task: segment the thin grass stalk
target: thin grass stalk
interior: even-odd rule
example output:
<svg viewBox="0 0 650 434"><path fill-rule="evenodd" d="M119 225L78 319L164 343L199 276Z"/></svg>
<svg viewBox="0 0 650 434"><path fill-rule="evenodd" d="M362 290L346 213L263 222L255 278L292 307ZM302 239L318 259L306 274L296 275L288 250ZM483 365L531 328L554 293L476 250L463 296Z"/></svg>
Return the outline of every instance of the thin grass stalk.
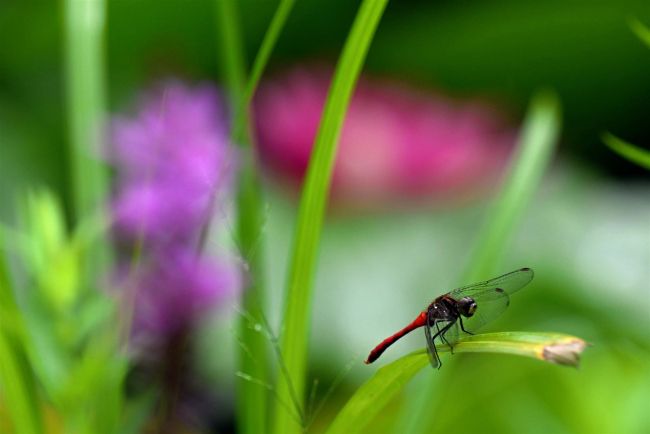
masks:
<svg viewBox="0 0 650 434"><path fill-rule="evenodd" d="M307 360L307 341L310 325L312 290L321 231L337 145L347 108L372 39L388 0L363 0L335 71L316 138L302 192L291 258L282 327L281 348L289 377L278 379L278 394L283 401L290 401L292 396L297 397L300 412L304 411L305 379ZM274 433L279 434L296 434L304 428L305 420L296 422L281 404L276 403L274 411Z"/></svg>
<svg viewBox="0 0 650 434"><path fill-rule="evenodd" d="M242 297L242 308L246 314L241 316L238 331L242 343L238 355L239 370L242 374L237 378L237 422L240 431L245 434L255 434L267 431L267 416L268 392L261 384L270 384L265 339L257 326L264 321L263 305L265 300L262 261L262 242L261 229L263 225L263 195L257 169L255 149L249 132L250 124L249 105L263 71L293 5L293 0L284 0L280 3L255 59L251 75L245 87L245 65L236 2L229 0L223 0L217 4L217 20L220 36L224 73L235 115L231 131L231 139L242 147L237 196L237 239L241 253L248 266L247 280L249 284ZM257 382L251 382L246 378L255 378Z"/></svg>
<svg viewBox="0 0 650 434"><path fill-rule="evenodd" d="M234 120L233 133L235 140L244 136L249 123L250 117L249 111L252 100L261 78L262 74L265 69L271 54L276 44L280 34L293 7L295 0L281 0L277 8L254 61L248 81L239 107Z"/></svg>
<svg viewBox="0 0 650 434"><path fill-rule="evenodd" d="M256 332L250 319L256 320L263 301L263 280L259 254L253 255L254 247L259 240L260 212L260 198L248 135L242 134L236 142L242 147L237 189L237 239L241 253L248 266L248 275L244 281L250 281L249 286L245 288L241 301L242 309L249 314L240 316L238 332L242 345L238 353L239 371L262 382L268 382L266 344L262 335ZM244 56L236 2L232 0L217 1L217 27L219 34L223 73L233 112L246 114L241 108L245 78ZM236 381L237 427L243 434L253 434L267 432L267 404L268 394L266 389L239 376Z"/></svg>

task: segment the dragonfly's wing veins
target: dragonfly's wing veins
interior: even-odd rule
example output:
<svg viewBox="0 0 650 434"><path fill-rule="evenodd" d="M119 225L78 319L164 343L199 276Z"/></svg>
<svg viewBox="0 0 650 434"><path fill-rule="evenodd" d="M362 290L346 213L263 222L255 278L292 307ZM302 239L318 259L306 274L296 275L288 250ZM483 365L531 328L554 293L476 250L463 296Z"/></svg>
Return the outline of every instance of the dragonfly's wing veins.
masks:
<svg viewBox="0 0 650 434"><path fill-rule="evenodd" d="M534 278L534 273L532 269L528 268L523 268L486 281L472 284L454 290L449 293L454 299L459 299L465 296L470 296L475 298L480 294L486 294L498 288L510 295L527 285Z"/></svg>
<svg viewBox="0 0 650 434"><path fill-rule="evenodd" d="M490 297L483 297L479 300L475 300L477 303L477 308L473 316L468 318L464 317L460 317L458 321L460 333L463 333L460 325L468 332L472 334L476 333L479 329L499 316L506 310L510 302L510 298L508 294L504 292L492 292Z"/></svg>
<svg viewBox="0 0 650 434"><path fill-rule="evenodd" d="M429 320L426 326L425 324L424 330L427 344L427 351L429 358L430 363L434 369L438 369L441 365L439 357L436 350L434 341L432 337L431 330L432 325Z"/></svg>

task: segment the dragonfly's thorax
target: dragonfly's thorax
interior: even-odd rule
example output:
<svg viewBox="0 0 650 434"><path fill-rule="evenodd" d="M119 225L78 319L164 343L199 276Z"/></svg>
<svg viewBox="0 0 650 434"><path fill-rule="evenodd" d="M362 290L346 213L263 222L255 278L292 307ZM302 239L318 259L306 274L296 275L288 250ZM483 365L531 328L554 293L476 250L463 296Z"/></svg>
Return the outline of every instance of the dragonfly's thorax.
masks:
<svg viewBox="0 0 650 434"><path fill-rule="evenodd" d="M457 300L447 295L445 295L438 298L432 302L428 309L430 319L454 321L461 315L468 318L473 316L477 309L477 304L473 298L467 296Z"/></svg>
<svg viewBox="0 0 650 434"><path fill-rule="evenodd" d="M460 313L456 307L457 302L449 297L443 296L433 301L428 308L428 312L430 321L435 320L440 320L455 321L459 317Z"/></svg>

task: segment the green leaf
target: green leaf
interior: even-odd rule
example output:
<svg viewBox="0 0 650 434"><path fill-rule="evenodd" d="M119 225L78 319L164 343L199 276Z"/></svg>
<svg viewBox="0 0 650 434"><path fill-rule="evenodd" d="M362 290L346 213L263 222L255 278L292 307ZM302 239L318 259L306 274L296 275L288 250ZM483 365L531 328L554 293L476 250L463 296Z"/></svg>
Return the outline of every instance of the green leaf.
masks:
<svg viewBox="0 0 650 434"><path fill-rule="evenodd" d="M303 413L303 401L307 355L307 340L310 324L312 289L321 230L338 141L349 102L375 31L388 0L364 0L356 17L337 66L327 99L312 153L300 203L286 294L281 349L289 378L281 377L278 382L278 399L275 406L274 433L279 434L291 434L299 432L301 428L281 402L295 402L298 412Z"/></svg>
<svg viewBox="0 0 650 434"><path fill-rule="evenodd" d="M604 133L601 138L607 146L622 157L646 169L650 170L650 151L642 149L636 146L624 141L609 133Z"/></svg>
<svg viewBox="0 0 650 434"><path fill-rule="evenodd" d="M643 42L650 48L650 29L638 20L636 19L631 19L629 22L629 26L639 39Z"/></svg>
<svg viewBox="0 0 650 434"><path fill-rule="evenodd" d="M524 356L556 364L578 367L580 355L587 345L585 341L574 336L559 333L539 332L496 332L462 337L454 348L454 353L500 353Z"/></svg>
<svg viewBox="0 0 650 434"><path fill-rule="evenodd" d="M4 237L0 231L0 391L3 396L0 401L7 408L15 433L38 434L43 431L39 401L33 373L26 359L24 344L25 335L24 330L24 322L15 300L10 276L5 258Z"/></svg>
<svg viewBox="0 0 650 434"><path fill-rule="evenodd" d="M154 411L158 398L162 393L158 390L151 389L140 393L139 395L131 396L125 406L124 414L120 434L140 434L146 431L144 427Z"/></svg>
<svg viewBox="0 0 650 434"><path fill-rule="evenodd" d="M408 381L424 367L428 365L428 357L426 349L422 349L401 358L381 368L363 385L355 393L348 401L325 433L330 434L353 434L362 430L401 390ZM475 335L463 337L454 347L454 354L467 353L502 353L529 357L561 365L577 366L580 355L586 346L585 342L579 338L568 335L553 333L514 332ZM438 351L449 351L449 347L440 345Z"/></svg>

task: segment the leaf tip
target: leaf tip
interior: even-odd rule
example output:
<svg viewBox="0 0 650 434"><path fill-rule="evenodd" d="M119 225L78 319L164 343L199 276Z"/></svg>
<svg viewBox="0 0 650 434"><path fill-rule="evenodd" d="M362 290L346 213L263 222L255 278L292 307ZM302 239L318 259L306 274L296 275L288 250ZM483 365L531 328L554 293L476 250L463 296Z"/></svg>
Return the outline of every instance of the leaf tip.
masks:
<svg viewBox="0 0 650 434"><path fill-rule="evenodd" d="M546 345L542 348L541 357L543 360L560 365L573 366L577 367L579 364L581 354L588 344L584 340L576 338L570 338L570 339L559 341Z"/></svg>

